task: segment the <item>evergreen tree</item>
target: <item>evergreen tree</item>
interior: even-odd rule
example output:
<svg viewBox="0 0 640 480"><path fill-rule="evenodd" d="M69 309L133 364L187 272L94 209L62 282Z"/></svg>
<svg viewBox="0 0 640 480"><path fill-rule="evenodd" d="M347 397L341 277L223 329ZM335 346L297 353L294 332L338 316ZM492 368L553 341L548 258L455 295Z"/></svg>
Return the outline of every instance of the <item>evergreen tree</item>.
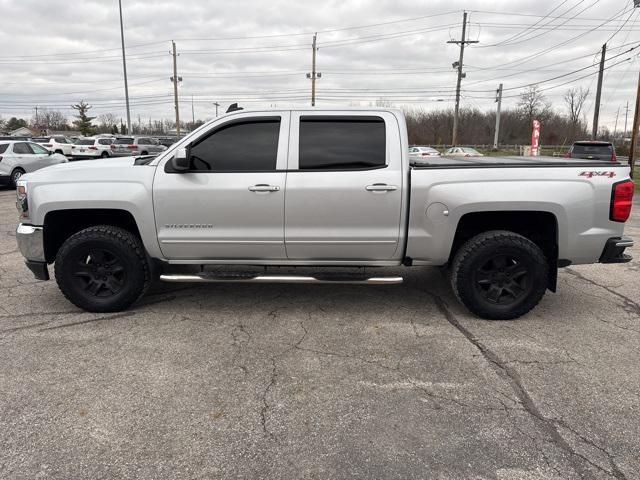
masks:
<svg viewBox="0 0 640 480"><path fill-rule="evenodd" d="M94 130L94 125L93 127L92 121L95 117L88 116L88 111L92 107L83 101L71 107L79 113L75 116L79 119L72 122L84 136L88 136L92 134Z"/></svg>

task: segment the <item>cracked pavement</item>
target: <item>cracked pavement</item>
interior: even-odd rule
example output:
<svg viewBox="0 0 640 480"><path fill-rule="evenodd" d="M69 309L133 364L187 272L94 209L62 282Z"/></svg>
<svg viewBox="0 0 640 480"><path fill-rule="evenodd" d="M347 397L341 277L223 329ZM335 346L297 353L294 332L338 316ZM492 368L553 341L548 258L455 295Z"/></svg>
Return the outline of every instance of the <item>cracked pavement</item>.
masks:
<svg viewBox="0 0 640 480"><path fill-rule="evenodd" d="M389 269L406 277L401 286L226 285L158 285L129 312L99 315L81 312L63 298L54 282L37 282L23 264L15 244L16 215L13 190L0 191L0 479L43 478L317 478L630 479L640 477L640 295L638 285L640 264L572 266L560 272L558 294L547 294L537 309L516 322L488 322L475 319L456 301L439 269ZM640 240L640 207L637 203L626 233Z"/></svg>

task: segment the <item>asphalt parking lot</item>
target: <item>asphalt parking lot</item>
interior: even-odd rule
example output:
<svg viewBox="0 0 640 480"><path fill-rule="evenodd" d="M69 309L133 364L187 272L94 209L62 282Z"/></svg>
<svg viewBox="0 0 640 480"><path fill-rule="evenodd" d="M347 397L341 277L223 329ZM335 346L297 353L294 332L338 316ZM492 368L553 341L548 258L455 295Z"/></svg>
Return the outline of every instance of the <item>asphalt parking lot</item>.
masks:
<svg viewBox="0 0 640 480"><path fill-rule="evenodd" d="M0 479L141 478L375 478L494 479L639 478L640 469L640 264L573 266L560 272L558 294L548 294L535 311L515 322L485 322L470 316L455 300L438 269L397 270L407 279L402 286L160 285L129 312L103 315L83 313L63 299L54 282L37 282L24 265L13 238L17 218L12 190L0 190ZM640 204L626 232L640 240Z"/></svg>

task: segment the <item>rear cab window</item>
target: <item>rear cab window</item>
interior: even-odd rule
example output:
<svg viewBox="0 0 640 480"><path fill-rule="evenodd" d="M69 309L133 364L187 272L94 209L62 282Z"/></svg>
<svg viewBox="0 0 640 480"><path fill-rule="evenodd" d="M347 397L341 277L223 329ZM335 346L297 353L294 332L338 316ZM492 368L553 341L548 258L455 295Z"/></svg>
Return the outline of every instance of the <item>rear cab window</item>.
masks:
<svg viewBox="0 0 640 480"><path fill-rule="evenodd" d="M602 155L609 156L613 154L613 149L611 145L601 144L585 144L575 143L571 152L577 155Z"/></svg>
<svg viewBox="0 0 640 480"><path fill-rule="evenodd" d="M385 122L381 117L373 116L330 116L302 115L300 119L299 142L299 171L328 171L377 169L386 167L386 129Z"/></svg>

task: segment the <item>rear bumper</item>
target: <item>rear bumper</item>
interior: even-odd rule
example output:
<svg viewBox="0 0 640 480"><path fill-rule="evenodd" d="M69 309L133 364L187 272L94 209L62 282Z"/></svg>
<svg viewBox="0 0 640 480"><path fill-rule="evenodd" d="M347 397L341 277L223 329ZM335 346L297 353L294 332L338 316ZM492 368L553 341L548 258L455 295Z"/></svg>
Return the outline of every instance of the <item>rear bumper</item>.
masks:
<svg viewBox="0 0 640 480"><path fill-rule="evenodd" d="M629 237L623 236L625 237L619 237L611 238L607 241L599 261L601 263L626 263L631 261L632 257L629 255L624 253L625 249L634 246L634 241Z"/></svg>

